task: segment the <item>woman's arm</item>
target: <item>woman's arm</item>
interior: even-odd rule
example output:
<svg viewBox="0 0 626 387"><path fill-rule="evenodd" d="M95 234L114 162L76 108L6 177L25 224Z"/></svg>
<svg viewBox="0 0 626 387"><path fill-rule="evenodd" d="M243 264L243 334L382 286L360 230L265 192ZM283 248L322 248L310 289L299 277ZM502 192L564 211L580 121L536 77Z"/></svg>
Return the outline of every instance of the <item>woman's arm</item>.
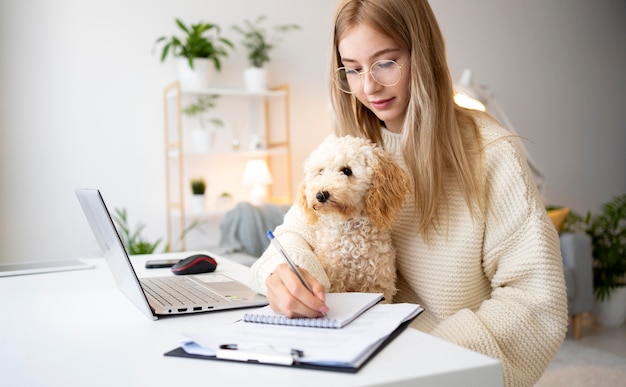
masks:
<svg viewBox="0 0 626 387"><path fill-rule="evenodd" d="M487 208L483 248L483 271L491 283L491 297L474 310L462 309L439 324L431 333L463 346L502 360L505 380L509 384L532 385L541 375L564 339L567 327L567 303L558 236L543 207L524 157L514 139L509 138L487 145L485 156L487 185Z"/></svg>
<svg viewBox="0 0 626 387"><path fill-rule="evenodd" d="M313 290L313 294L306 289L295 275L289 269L279 252L271 245L253 265L251 271L250 286L259 293L266 295L274 311L284 314L291 317L300 316L315 317L327 311L324 294L330 287L329 281L313 250L315 245L314 231L304 220L303 214L298 206L294 205L285 216L283 224L275 229L274 234L280 239L281 243L292 259L304 274L307 282Z"/></svg>

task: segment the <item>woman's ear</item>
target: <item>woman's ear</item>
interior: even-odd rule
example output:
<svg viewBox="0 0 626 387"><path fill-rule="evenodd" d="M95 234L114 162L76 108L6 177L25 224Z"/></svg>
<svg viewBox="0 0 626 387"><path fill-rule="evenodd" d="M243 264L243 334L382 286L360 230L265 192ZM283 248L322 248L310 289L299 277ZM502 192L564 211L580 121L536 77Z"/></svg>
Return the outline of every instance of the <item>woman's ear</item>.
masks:
<svg viewBox="0 0 626 387"><path fill-rule="evenodd" d="M316 223L318 219L318 215L313 209L309 207L306 197L306 185L304 180L300 185L297 197L297 203L301 208L305 217L306 223L312 224Z"/></svg>
<svg viewBox="0 0 626 387"><path fill-rule="evenodd" d="M371 187L366 197L366 211L374 226L381 229L386 229L390 227L397 214L401 208L406 194L409 189L409 180L406 174L393 160L390 155L381 149L376 148L375 153L378 162L373 166L374 172Z"/></svg>

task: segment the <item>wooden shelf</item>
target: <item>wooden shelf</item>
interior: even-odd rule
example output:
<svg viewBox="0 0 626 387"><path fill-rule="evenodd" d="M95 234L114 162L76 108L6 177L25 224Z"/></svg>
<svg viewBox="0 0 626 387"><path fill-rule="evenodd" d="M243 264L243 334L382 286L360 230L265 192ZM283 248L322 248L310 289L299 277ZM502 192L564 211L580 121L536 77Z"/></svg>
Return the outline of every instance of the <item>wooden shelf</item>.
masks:
<svg viewBox="0 0 626 387"><path fill-rule="evenodd" d="M225 171L233 178L243 175L243 166L240 171L236 170L238 162L244 166L247 159L265 159L274 178L274 183L268 187L270 203L289 204L292 200L291 159L289 117L289 91L287 85L282 85L267 91L253 92L241 89L216 88L202 89L181 89L178 81L165 87L163 92L165 141L164 146L166 190L167 243L174 249L186 250L186 242L184 236L180 242L180 246L174 246L179 241L178 236L190 220L216 216L217 212L211 209L198 213L191 212L189 182L193 171L201 170L205 175L216 176ZM218 95L234 101L236 113L243 116L249 112L248 124L257 129L256 135L261 136L266 148L259 150L248 150L243 148L250 138L237 150L224 146L204 152L199 152L189 146L190 129L182 116L183 98L188 99L200 95ZM217 176L212 182L210 178L207 183L214 191L221 180ZM251 133L236 133L240 141ZM247 101L248 105L236 102L239 98ZM220 192L229 191L223 188Z"/></svg>

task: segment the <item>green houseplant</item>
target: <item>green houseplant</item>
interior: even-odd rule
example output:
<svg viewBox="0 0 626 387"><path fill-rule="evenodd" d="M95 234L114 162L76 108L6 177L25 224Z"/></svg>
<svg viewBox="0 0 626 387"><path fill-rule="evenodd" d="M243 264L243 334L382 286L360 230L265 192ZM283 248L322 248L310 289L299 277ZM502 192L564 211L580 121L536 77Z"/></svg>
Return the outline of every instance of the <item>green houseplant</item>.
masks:
<svg viewBox="0 0 626 387"><path fill-rule="evenodd" d="M153 254L163 239L159 237L156 241L152 242L146 239L142 234L145 227L145 223L138 223L133 230L129 224L127 212L125 208L116 208L112 216L120 236L120 238L129 255ZM199 227L203 222L199 220L194 220L191 224L184 229L179 236L179 240L183 239L187 233ZM167 243L164 248L163 252L171 252L171 246Z"/></svg>
<svg viewBox="0 0 626 387"><path fill-rule="evenodd" d="M235 48L231 41L221 36L220 27L216 24L202 22L188 26L183 23L180 19L176 19L176 23L183 34L183 38L175 35L161 36L155 41L155 46L163 44L160 58L163 62L170 54L176 58L177 69L181 87L187 89L208 88L210 85L212 71L220 72L222 66L221 59L228 57L228 49Z"/></svg>
<svg viewBox="0 0 626 387"><path fill-rule="evenodd" d="M242 44L248 51L248 59L251 66L259 68L263 67L265 63L270 61L269 52L274 49L279 40L280 35L289 31L299 30L300 26L296 24L286 24L273 26L269 31L261 25L266 20L266 15L261 15L253 21L245 20L242 26L234 25L231 27L242 36Z"/></svg>
<svg viewBox="0 0 626 387"><path fill-rule="evenodd" d="M199 123L199 127L192 129L191 133L193 146L197 152L207 152L212 148L214 133L214 129L219 128L224 126L224 122L221 119L213 117L214 118L209 117L209 112L217 106L218 95L201 95L191 104L185 107L182 112L185 116L196 118Z"/></svg>
<svg viewBox="0 0 626 387"><path fill-rule="evenodd" d="M206 188L206 182L203 177L199 177L197 178L193 178L190 183L193 195L204 195Z"/></svg>
<svg viewBox="0 0 626 387"><path fill-rule="evenodd" d="M207 122L215 126L220 127L225 126L222 120L218 118L208 118L207 120L206 114L212 109L216 108L219 95L200 95L195 102L189 105L183 109L183 114L192 117L198 118L199 123L202 128L206 128L206 124Z"/></svg>
<svg viewBox="0 0 626 387"><path fill-rule="evenodd" d="M205 202L206 180L202 177L191 178L190 184L192 193L191 202L191 208L193 212L198 213L204 212Z"/></svg>
<svg viewBox="0 0 626 387"><path fill-rule="evenodd" d="M127 250L129 255L152 254L156 249L163 239L158 238L155 242L151 242L145 239L142 235L142 233L146 225L140 222L133 231L128 223L128 218L126 208L118 209L116 208L112 217L116 224L123 244Z"/></svg>
<svg viewBox="0 0 626 387"><path fill-rule="evenodd" d="M601 207L601 212L594 214L588 212L584 217L574 212L570 213L564 224L563 230L570 232L585 232L590 236L592 243L593 273L593 284L596 301L594 308L594 314L599 324L608 327L614 327L621 326L626 320L626 194L615 197Z"/></svg>
<svg viewBox="0 0 626 387"><path fill-rule="evenodd" d="M235 48L230 40L221 36L220 28L217 24L201 22L187 26L178 17L175 21L177 25L184 34L183 39L175 35L169 36L162 36L157 39L155 44L164 43L161 54L161 61L165 60L170 52L173 56L186 58L190 68L194 69L194 62L196 58L205 58L212 61L216 70L221 71L221 57L226 58L228 55L227 48Z"/></svg>
<svg viewBox="0 0 626 387"><path fill-rule="evenodd" d="M247 89L253 91L260 91L266 89L267 79L266 71L263 66L270 61L270 53L276 46L280 40L280 36L287 32L300 29L300 26L296 24L286 24L273 26L269 29L263 28L263 23L266 19L266 15L261 15L253 21L248 20L244 20L243 25L233 25L232 29L242 36L241 42L247 51L249 64L251 66L244 71L244 77Z"/></svg>
<svg viewBox="0 0 626 387"><path fill-rule="evenodd" d="M592 239L592 243L594 266L594 290L597 299L601 301L609 298L615 289L626 286L626 194L616 197L603 205L601 213L593 215L588 214L585 221L587 225L587 232Z"/></svg>

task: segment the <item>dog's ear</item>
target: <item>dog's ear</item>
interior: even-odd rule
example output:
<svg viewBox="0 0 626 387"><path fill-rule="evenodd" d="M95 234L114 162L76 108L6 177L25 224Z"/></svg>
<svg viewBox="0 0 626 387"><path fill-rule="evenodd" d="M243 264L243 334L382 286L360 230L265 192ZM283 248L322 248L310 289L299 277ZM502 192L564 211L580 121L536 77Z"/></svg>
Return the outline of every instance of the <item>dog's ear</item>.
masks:
<svg viewBox="0 0 626 387"><path fill-rule="evenodd" d="M306 185L304 180L300 185L297 197L297 203L301 208L305 217L306 222L309 224L313 224L317 222L318 216L316 212L311 208L308 205L306 197Z"/></svg>
<svg viewBox="0 0 626 387"><path fill-rule="evenodd" d="M406 194L409 189L409 179L407 175L391 157L388 153L379 148L375 148L374 153L378 161L372 166L374 170L371 187L366 197L366 211L375 227L382 229L386 229L390 227L402 205Z"/></svg>

